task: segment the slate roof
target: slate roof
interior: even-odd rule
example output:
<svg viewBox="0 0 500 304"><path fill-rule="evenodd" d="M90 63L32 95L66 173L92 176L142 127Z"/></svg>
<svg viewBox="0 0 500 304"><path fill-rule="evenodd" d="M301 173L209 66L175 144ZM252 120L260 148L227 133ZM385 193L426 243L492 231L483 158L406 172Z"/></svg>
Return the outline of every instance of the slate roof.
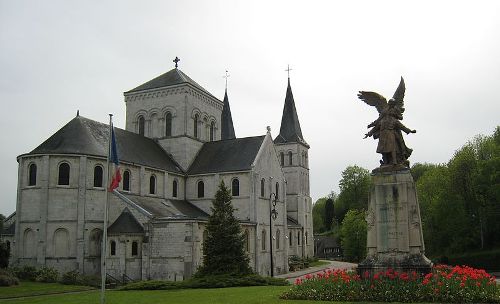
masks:
<svg viewBox="0 0 500 304"><path fill-rule="evenodd" d="M189 84L201 90L206 93L215 98L214 96L205 89L184 73L178 68L175 68L171 70L129 91L125 92L125 94L158 88L165 87L182 84Z"/></svg>
<svg viewBox="0 0 500 304"><path fill-rule="evenodd" d="M223 102L223 108L221 116L221 139L223 140L236 138L233 123L230 107L227 94L227 89L226 89Z"/></svg>
<svg viewBox="0 0 500 304"><path fill-rule="evenodd" d="M288 216L287 217L287 227L290 228L301 228L302 226L294 219Z"/></svg>
<svg viewBox="0 0 500 304"><path fill-rule="evenodd" d="M80 116L77 116L69 122L39 146L26 155L47 154L76 154L106 157L107 155L109 132L109 126L105 124ZM143 165L164 170L171 172L182 173L182 170L161 147L158 143L151 139L138 134L114 127L117 142L118 156L120 161Z"/></svg>
<svg viewBox="0 0 500 304"><path fill-rule="evenodd" d="M115 221L108 227L108 234L113 234L144 233L144 230L142 226L132 214L128 208L125 208Z"/></svg>
<svg viewBox="0 0 500 304"><path fill-rule="evenodd" d="M161 198L143 196L121 193L129 199L152 214L154 218L175 219L195 219L208 220L208 214L191 203L185 200L176 200Z"/></svg>
<svg viewBox="0 0 500 304"><path fill-rule="evenodd" d="M266 136L257 136L255 137L250 137L217 141L204 143L197 156L188 170L188 174L193 175L198 174L213 173L250 170L251 166L255 159L265 137Z"/></svg>
<svg viewBox="0 0 500 304"><path fill-rule="evenodd" d="M309 146L303 137L296 109L292 91L290 84L290 79L288 79L288 84L287 88L286 95L281 124L280 131L279 135L275 138L274 142L278 144L285 143L299 143L303 144L308 147Z"/></svg>
<svg viewBox="0 0 500 304"><path fill-rule="evenodd" d="M6 227L4 226L3 232L2 230L1 233L3 235L14 235L15 233L15 220L14 222L10 224L10 225Z"/></svg>

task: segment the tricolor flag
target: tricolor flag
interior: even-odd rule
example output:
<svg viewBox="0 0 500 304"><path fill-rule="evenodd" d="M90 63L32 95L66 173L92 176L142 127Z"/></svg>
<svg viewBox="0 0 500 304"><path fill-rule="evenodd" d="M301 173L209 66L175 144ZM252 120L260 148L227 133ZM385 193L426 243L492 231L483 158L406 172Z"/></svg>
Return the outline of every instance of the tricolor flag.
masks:
<svg viewBox="0 0 500 304"><path fill-rule="evenodd" d="M108 189L109 192L111 192L118 187L120 182L121 182L121 175L120 171L118 155L117 150L116 139L114 129L112 126L111 131L111 139L110 156L110 160L113 164L114 168L112 179Z"/></svg>

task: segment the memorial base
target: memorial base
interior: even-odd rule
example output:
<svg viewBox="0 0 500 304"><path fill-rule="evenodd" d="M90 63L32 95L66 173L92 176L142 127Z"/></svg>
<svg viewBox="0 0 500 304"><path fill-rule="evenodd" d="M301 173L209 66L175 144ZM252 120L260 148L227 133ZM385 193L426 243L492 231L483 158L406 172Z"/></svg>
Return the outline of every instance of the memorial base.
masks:
<svg viewBox="0 0 500 304"><path fill-rule="evenodd" d="M367 214L367 258L357 266L359 275L367 273L371 276L378 272L390 269L400 272L408 272L427 273L431 271L432 264L430 260L425 257L425 250L422 231L420 213L414 181L409 170L372 173L372 186Z"/></svg>

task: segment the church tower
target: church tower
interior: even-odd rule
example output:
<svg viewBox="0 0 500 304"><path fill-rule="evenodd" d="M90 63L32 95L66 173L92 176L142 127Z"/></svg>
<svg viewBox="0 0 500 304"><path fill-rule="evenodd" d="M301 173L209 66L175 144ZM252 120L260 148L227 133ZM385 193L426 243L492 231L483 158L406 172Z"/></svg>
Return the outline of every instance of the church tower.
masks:
<svg viewBox="0 0 500 304"><path fill-rule="evenodd" d="M290 79L288 76L288 83L280 130L279 134L274 141L278 155L286 180L287 212L288 217L297 222L303 227L301 236L293 236L294 242L300 243L301 251L294 253L300 256L313 256L313 250L312 211L309 183L309 172L308 151L310 147L303 137L296 109L293 95L290 83Z"/></svg>
<svg viewBox="0 0 500 304"><path fill-rule="evenodd" d="M175 68L129 91L124 93L126 105L126 129L144 136L155 139L175 160L186 172L189 167L205 142L221 140L221 116L224 104L178 68L179 59L175 57Z"/></svg>

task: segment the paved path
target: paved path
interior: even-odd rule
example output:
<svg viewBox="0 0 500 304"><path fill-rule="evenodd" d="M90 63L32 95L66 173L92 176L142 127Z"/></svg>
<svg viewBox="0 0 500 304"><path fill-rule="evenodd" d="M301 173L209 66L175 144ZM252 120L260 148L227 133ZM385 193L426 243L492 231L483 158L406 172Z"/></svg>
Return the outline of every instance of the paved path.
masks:
<svg viewBox="0 0 500 304"><path fill-rule="evenodd" d="M321 272L328 269L351 269L357 266L357 264L350 263L346 262L336 261L326 261L330 263L329 264L313 267L308 268L297 271L279 275L274 277L287 279L289 282L294 283L295 279L309 274L313 274Z"/></svg>

